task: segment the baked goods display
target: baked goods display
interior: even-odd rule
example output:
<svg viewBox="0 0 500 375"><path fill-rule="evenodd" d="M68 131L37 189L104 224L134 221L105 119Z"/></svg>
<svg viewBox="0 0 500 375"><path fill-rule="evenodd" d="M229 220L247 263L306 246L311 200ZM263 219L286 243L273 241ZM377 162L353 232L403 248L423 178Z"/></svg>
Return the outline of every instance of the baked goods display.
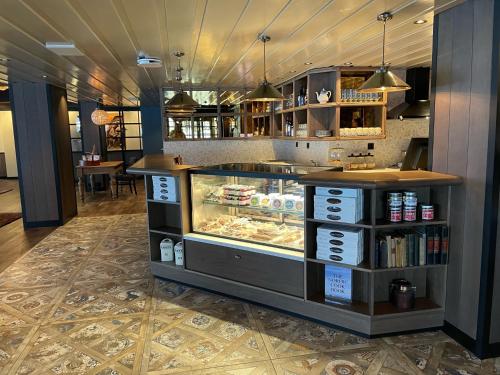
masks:
<svg viewBox="0 0 500 375"><path fill-rule="evenodd" d="M295 211L302 214L304 207L304 199L301 195L272 193L266 194L256 192L255 186L247 185L228 184L220 186L206 186L204 189L205 202L239 206L249 206L253 208L262 208L271 211Z"/></svg>
<svg viewBox="0 0 500 375"><path fill-rule="evenodd" d="M201 232L228 237L232 237L242 239L293 248L303 250L304 244L304 235L303 228L291 225L284 224L277 224L273 222L260 221L245 217L241 217L226 215L221 215L216 218L200 223L196 230Z"/></svg>

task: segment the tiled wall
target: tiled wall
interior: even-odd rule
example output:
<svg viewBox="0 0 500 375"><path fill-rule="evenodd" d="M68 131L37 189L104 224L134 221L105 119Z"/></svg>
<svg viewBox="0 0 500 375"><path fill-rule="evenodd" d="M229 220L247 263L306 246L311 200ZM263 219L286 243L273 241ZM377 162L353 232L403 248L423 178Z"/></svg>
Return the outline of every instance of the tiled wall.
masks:
<svg viewBox="0 0 500 375"><path fill-rule="evenodd" d="M428 137L429 121L425 119L407 119L403 121L395 120L386 120L386 138L381 140L364 141L337 141L333 142L321 141L309 141L309 150L306 141L301 141L298 148L295 141L275 140L236 140L176 141L164 142L164 153L181 154L186 164L205 165L234 162L247 162L277 159L284 160L292 160L301 163L309 163L313 160L323 165L328 162L328 151L330 147L344 147L344 159L347 160L347 155L353 152L358 153L367 151L368 142L374 143L375 148L373 152L375 156L378 167L385 167L397 163L401 158L401 151L406 149L412 137Z"/></svg>

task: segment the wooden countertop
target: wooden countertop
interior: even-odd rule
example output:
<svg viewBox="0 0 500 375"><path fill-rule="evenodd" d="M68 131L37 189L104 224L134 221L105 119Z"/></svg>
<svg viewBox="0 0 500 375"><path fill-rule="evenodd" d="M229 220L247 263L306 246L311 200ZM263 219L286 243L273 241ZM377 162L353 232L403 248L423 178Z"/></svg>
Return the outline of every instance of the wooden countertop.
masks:
<svg viewBox="0 0 500 375"><path fill-rule="evenodd" d="M190 165L177 165L172 162L172 157L167 155L161 154L153 154L151 155L146 155L131 166L127 169L127 173L134 174L149 174L147 175L166 174L176 175L196 166Z"/></svg>
<svg viewBox="0 0 500 375"><path fill-rule="evenodd" d="M393 188L426 186L437 185L457 185L462 183L462 177L435 172L427 171L399 171L377 172L345 172L325 171L306 175L299 178L301 184L321 186L349 187L356 188L372 189L377 188Z"/></svg>

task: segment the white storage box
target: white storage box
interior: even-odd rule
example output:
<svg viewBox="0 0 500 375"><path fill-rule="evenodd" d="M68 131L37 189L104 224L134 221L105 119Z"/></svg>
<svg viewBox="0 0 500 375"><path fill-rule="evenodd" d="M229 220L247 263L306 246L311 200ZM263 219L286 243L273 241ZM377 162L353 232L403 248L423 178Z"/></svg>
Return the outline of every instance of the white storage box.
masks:
<svg viewBox="0 0 500 375"><path fill-rule="evenodd" d="M363 229L348 229L335 227L330 225L323 224L317 227L317 238L334 239L345 241L343 242L361 241L363 240Z"/></svg>
<svg viewBox="0 0 500 375"><path fill-rule="evenodd" d="M339 253L321 251L317 251L316 255L316 259L327 260L334 262L347 264L355 266L359 264L363 261L362 255L351 255Z"/></svg>
<svg viewBox="0 0 500 375"><path fill-rule="evenodd" d="M355 198L343 198L314 195L314 219L343 222L350 223L356 223L362 219L362 204L361 199Z"/></svg>
<svg viewBox="0 0 500 375"><path fill-rule="evenodd" d="M177 187L176 178L169 176L152 176L152 181L153 199L156 200L176 202L177 200Z"/></svg>
<svg viewBox="0 0 500 375"><path fill-rule="evenodd" d="M329 196L344 197L361 198L362 194L362 189L345 188L327 187L316 187L315 190L315 194L318 195Z"/></svg>

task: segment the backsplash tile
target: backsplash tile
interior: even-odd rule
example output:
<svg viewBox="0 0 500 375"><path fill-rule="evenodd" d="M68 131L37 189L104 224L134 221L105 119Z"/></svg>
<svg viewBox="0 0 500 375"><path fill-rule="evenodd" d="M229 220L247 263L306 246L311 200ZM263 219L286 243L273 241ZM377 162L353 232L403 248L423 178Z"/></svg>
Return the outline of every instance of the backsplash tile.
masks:
<svg viewBox="0 0 500 375"><path fill-rule="evenodd" d="M273 139L257 140L217 140L195 141L172 141L164 142L164 153L181 154L186 164L205 165L234 162L252 162L277 159L295 161L301 163L310 164L312 160L323 165L328 164L328 151L330 147L344 147L344 161L348 161L346 156L352 153L367 152L367 143L374 143L375 149L371 151L375 156L377 167L386 167L401 161L401 151L406 150L412 137L428 137L429 129L429 119L405 119L404 121L396 120L386 120L386 138L377 140L341 141L300 141L297 148L295 141L290 141Z"/></svg>

